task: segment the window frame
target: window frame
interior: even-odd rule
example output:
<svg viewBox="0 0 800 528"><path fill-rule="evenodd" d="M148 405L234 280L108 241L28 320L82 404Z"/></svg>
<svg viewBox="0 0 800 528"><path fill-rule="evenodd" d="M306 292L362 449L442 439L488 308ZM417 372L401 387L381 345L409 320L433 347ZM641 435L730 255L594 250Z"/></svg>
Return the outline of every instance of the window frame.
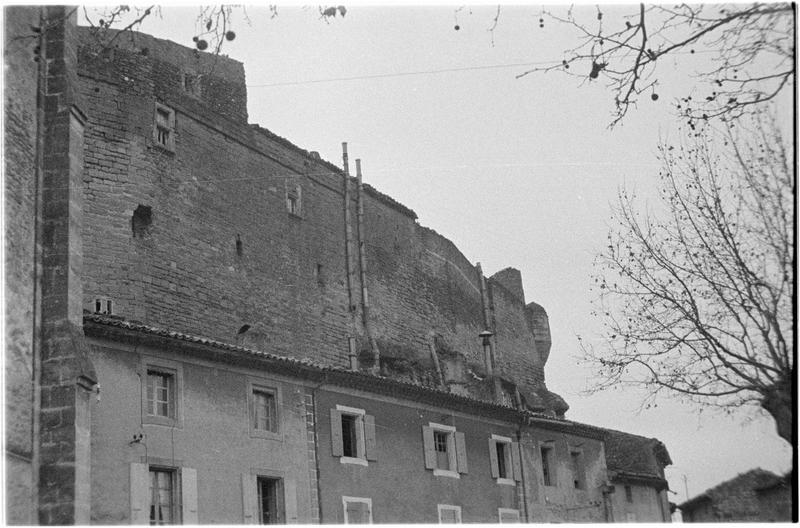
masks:
<svg viewBox="0 0 800 528"><path fill-rule="evenodd" d="M175 152L175 131L176 113L174 109L156 101L155 103L153 117L153 139L155 146L170 152ZM166 114L167 120L167 127L160 126L159 117L161 113ZM166 143L160 141L159 136L159 129L165 129L167 133Z"/></svg>
<svg viewBox="0 0 800 528"><path fill-rule="evenodd" d="M274 524L287 525L285 501L284 480L282 477L259 474L255 475L256 487L256 517L257 524ZM263 523L263 502L261 499L261 484L266 481L271 481L275 483L275 504L278 517L275 522L267 523Z"/></svg>
<svg viewBox="0 0 800 528"><path fill-rule="evenodd" d="M338 404L330 410L331 416L331 430L332 456L338 457L341 464L353 464L363 466L368 466L369 462L377 460L377 446L375 432L374 416L367 414L365 410ZM344 435L341 429L343 422L341 418L345 416L355 417L356 456L345 456L343 451L344 445ZM338 425L341 442L342 453L337 455L334 440L336 436L333 430Z"/></svg>
<svg viewBox="0 0 800 528"><path fill-rule="evenodd" d="M423 426L423 446L426 469L433 469L433 476L441 476L453 478L460 478L461 473L468 474L466 456L466 446L463 432L457 431L456 427L439 423L429 422L427 426ZM438 468L438 458L435 447L436 446L435 433L443 433L447 435L447 447L448 461L449 469ZM461 444L463 453L463 459L459 455L459 444ZM432 454L428 455L429 447ZM426 439L429 430L430 436ZM429 456L433 457L431 460Z"/></svg>
<svg viewBox="0 0 800 528"><path fill-rule="evenodd" d="M149 356L142 356L139 372L141 387L141 418L143 424L158 425L179 428L183 428L183 371L181 363ZM149 413L148 388L148 379L150 371L171 376L173 380L171 395L173 399L172 416L167 417L159 415L153 415Z"/></svg>
<svg viewBox="0 0 800 528"><path fill-rule="evenodd" d="M282 440L282 394L280 389L277 385L268 383L269 381L261 379L247 379L247 426L250 437L277 440ZM261 392L273 394L275 417L274 415L275 431L258 429L254 427L255 399L255 392Z"/></svg>
<svg viewBox="0 0 800 528"><path fill-rule="evenodd" d="M303 218L302 186L298 183L294 183L287 180L285 186L285 202L288 215L298 218Z"/></svg>
<svg viewBox="0 0 800 528"><path fill-rule="evenodd" d="M442 522L442 511L453 511L457 513L457 520L455 524L463 524L462 514L462 510L461 506L456 505L444 504L437 504L438 524L450 524Z"/></svg>
<svg viewBox="0 0 800 528"><path fill-rule="evenodd" d="M348 519L347 506L348 503L360 503L367 504L368 508L369 518L368 524L373 524L373 519L372 502L371 498L359 497L346 496L342 496L343 514L343 524L350 524Z"/></svg>
<svg viewBox="0 0 800 528"><path fill-rule="evenodd" d="M517 481L521 480L521 470L519 466L521 463L519 455L519 445L512 438L500 435L492 434L489 439L490 461L492 465L492 475L498 485L507 485L516 486ZM499 454L497 451L497 445L503 445L504 454L503 461L505 472L505 476L501 476ZM517 455L515 458L515 449Z"/></svg>
<svg viewBox="0 0 800 528"><path fill-rule="evenodd" d="M555 452L555 446L553 442L542 442L539 446L539 453L541 461L543 485L549 487L557 487L558 483L557 477L554 472L553 456Z"/></svg>
<svg viewBox="0 0 800 528"><path fill-rule="evenodd" d="M627 503L632 503L634 502L633 497L633 489L631 485L624 485L624 489Z"/></svg>
<svg viewBox="0 0 800 528"><path fill-rule="evenodd" d="M178 468L154 464L149 464L147 468L148 473L149 491L149 509L154 512L154 507L153 474L168 474L170 485L170 506L171 518L170 522L158 522L154 523L148 512L148 516L151 525L173 525L182 524L181 508L179 506L181 500L180 493L178 486Z"/></svg>
<svg viewBox="0 0 800 528"><path fill-rule="evenodd" d="M498 508L498 523L506 524L517 523L522 523L521 517L520 510L511 508ZM503 522L503 514L511 514L516 515L517 519L515 522Z"/></svg>

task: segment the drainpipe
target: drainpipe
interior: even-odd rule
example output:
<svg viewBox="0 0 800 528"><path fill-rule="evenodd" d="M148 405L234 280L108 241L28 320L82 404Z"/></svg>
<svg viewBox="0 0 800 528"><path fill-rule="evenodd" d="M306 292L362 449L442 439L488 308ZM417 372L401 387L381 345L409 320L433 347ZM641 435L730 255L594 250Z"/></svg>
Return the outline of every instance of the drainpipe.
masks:
<svg viewBox="0 0 800 528"><path fill-rule="evenodd" d="M364 214L363 199L363 188L361 168L361 160L356 158L357 186L357 241L359 253L359 261L361 292L363 325L373 352L373 374L378 374L380 371L380 351L372 331L369 313L369 299L366 278L366 262L363 218Z"/></svg>
<svg viewBox="0 0 800 528"><path fill-rule="evenodd" d="M528 506L528 501L527 484L524 466L524 460L522 444L522 428L520 424L517 429L516 433L517 441L520 452L519 454L520 458L520 466L522 489L522 505L524 522L527 523L533 522L529 519Z"/></svg>
<svg viewBox="0 0 800 528"><path fill-rule="evenodd" d="M44 8L40 8L38 45L40 50L38 55L36 108L34 201L34 245L33 268L33 314L32 337L32 393L31 456L32 509L31 518L34 524L38 524L40 445L39 447L41 399L41 333L41 246L42 230L41 213L42 203L40 195L43 184L42 179L44 119L44 85L46 73L46 43L45 34L48 21L44 14Z"/></svg>
<svg viewBox="0 0 800 528"><path fill-rule="evenodd" d="M492 376L495 364L494 341L492 337L494 333L491 329L491 322L490 311L487 287L485 278L483 274L481 265L479 262L475 264L479 275L479 283L483 314L484 332L492 333L484 341L484 345L486 353L485 361L488 375Z"/></svg>
<svg viewBox="0 0 800 528"><path fill-rule="evenodd" d="M352 236L352 231L350 205L350 185L349 164L347 146L347 142L342 142L343 158L343 172L344 215L345 233L346 282L347 283L348 305L348 311L351 317L351 330L355 333L355 306L353 300L353 274L351 254ZM349 353L353 352L351 347Z"/></svg>

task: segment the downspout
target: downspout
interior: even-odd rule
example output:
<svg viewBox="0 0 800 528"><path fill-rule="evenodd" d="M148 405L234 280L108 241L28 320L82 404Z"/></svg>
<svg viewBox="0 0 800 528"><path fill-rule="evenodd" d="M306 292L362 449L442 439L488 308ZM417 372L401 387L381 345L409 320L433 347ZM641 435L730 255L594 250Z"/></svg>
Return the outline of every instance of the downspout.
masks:
<svg viewBox="0 0 800 528"><path fill-rule="evenodd" d="M485 331L490 331L489 324L489 309L488 302L485 279L482 270L481 264L479 262L475 264L479 277L479 284L481 297L483 326ZM484 364L487 376L493 376L493 368L494 364L493 357L491 336L488 336L488 346L484 340Z"/></svg>
<svg viewBox="0 0 800 528"><path fill-rule="evenodd" d="M532 519L529 519L528 508L528 501L527 484L524 466L524 460L522 444L522 426L519 425L516 432L517 441L519 448L521 480L522 488L522 500L523 518L525 523L530 523Z"/></svg>
<svg viewBox="0 0 800 528"><path fill-rule="evenodd" d="M318 403L317 391L322 387L328 383L328 376L327 372L324 372L322 382L320 383L312 389L313 408L314 416L314 428L315 462L316 476L317 498L319 524L323 524L322 501L322 493L320 479L319 448L318 428L318 420L319 416L318 409Z"/></svg>
<svg viewBox="0 0 800 528"><path fill-rule="evenodd" d="M33 314L32 337L32 381L31 466L32 516L33 524L38 524L39 494L40 447L39 440L40 433L41 389L41 276L42 203L40 195L43 184L42 177L44 122L44 96L46 73L45 49L46 43L45 34L48 22L44 14L44 8L40 8L40 29L38 41L39 51L38 56L36 106L34 201L34 244L33 267Z"/></svg>
<svg viewBox="0 0 800 528"><path fill-rule="evenodd" d="M361 169L361 160L356 158L357 186L357 241L359 253L359 261L361 292L363 325L373 353L373 361L372 372L377 375L380 371L380 350L372 332L369 314L369 301L368 290L366 282L366 262L363 218L364 214L363 199L363 189Z"/></svg>
<svg viewBox="0 0 800 528"><path fill-rule="evenodd" d="M353 274L351 254L352 236L352 231L350 205L350 188L349 161L347 149L347 142L342 142L343 158L343 184L344 206L345 242L346 274L346 279L348 299L348 309L351 319L351 332L355 335L355 306L353 300ZM352 341L349 341L351 360L352 363ZM354 337L351 333L350 340Z"/></svg>

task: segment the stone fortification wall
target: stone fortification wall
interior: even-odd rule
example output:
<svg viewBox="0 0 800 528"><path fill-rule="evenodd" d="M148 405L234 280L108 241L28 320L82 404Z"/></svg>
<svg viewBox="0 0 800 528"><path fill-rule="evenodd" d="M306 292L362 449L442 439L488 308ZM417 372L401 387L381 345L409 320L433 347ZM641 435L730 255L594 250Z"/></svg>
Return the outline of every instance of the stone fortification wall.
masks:
<svg viewBox="0 0 800 528"><path fill-rule="evenodd" d="M135 40L138 44L114 49L111 61L84 30L84 46L81 51L81 85L90 113L86 131L84 266L86 271L84 307L94 311L96 299L111 299L114 315L294 357L307 357L340 367L350 365L348 338L353 335L362 366L369 366L373 350L363 323L358 261L356 183L351 177L349 210L352 230L350 295L348 291L343 175L339 168L258 126L246 124L244 72L239 62L216 56L210 66L207 55L149 37ZM418 224L414 212L365 184L363 191L367 286L373 342L380 348L383 373L437 386L431 349L435 348L447 372L459 371L462 383L483 377L483 349L477 334L485 329L479 272L449 240ZM487 281L495 309L490 322L495 328L499 372L532 393L544 388L543 370L521 292L506 293L501 281ZM174 110L174 149L162 148L153 137L156 102ZM200 91L185 83L187 71L202 78ZM286 210L289 198L298 203L294 214Z"/></svg>

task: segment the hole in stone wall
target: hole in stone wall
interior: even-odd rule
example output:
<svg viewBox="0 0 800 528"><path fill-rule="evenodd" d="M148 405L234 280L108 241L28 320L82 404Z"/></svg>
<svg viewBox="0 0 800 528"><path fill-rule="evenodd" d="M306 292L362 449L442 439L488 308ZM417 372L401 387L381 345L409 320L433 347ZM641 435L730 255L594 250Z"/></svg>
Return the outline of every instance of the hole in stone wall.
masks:
<svg viewBox="0 0 800 528"><path fill-rule="evenodd" d="M315 273L317 284L321 287L325 285L325 280L323 270L323 265L317 262L315 270Z"/></svg>
<svg viewBox="0 0 800 528"><path fill-rule="evenodd" d="M140 205L133 211L132 222L132 231L134 237L142 237L148 234L152 221L152 208L148 206Z"/></svg>
<svg viewBox="0 0 800 528"><path fill-rule="evenodd" d="M241 257L243 253L243 245L239 235L237 233L235 245L236 247L236 254Z"/></svg>

